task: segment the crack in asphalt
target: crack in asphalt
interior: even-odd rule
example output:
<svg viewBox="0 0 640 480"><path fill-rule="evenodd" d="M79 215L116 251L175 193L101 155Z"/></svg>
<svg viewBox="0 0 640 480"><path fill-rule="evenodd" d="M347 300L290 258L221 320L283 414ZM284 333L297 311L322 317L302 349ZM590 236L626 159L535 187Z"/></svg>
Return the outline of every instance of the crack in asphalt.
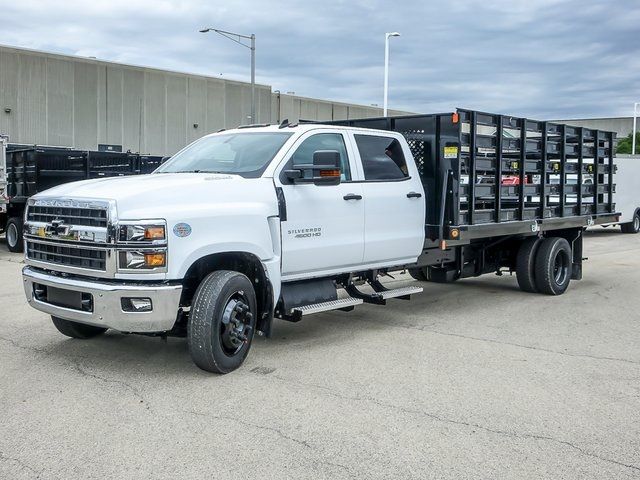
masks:
<svg viewBox="0 0 640 480"><path fill-rule="evenodd" d="M316 451L318 450L305 440L301 440L291 436L282 431L281 429L255 423L229 416L219 415L193 410L182 410L183 413L209 418L225 420L237 423L260 430L272 432L276 434L280 437L310 450ZM325 465L335 467L345 471L352 479L358 477L354 474L349 466L327 460L310 458L309 461L313 464Z"/></svg>
<svg viewBox="0 0 640 480"><path fill-rule="evenodd" d="M471 340L510 346L526 349L561 355L580 358L587 358L595 360L614 361L636 365L640 365L640 361L633 360L619 357L612 357L593 355L582 353L576 353L566 352L523 344L502 341L489 338L471 336L430 329L434 324L425 325L407 324L398 324L384 323L384 324L394 328L414 330L445 336L461 338ZM372 323L370 320L357 318L354 317L354 320L367 323ZM344 323L342 321L327 316L329 321ZM381 325L383 322L374 322Z"/></svg>
<svg viewBox="0 0 640 480"><path fill-rule="evenodd" d="M0 461L5 461L12 462L16 464L21 468L29 471L36 475L35 479L36 478L40 478L44 470L39 471L28 465L18 458L12 457L6 455L0 450Z"/></svg>
<svg viewBox="0 0 640 480"><path fill-rule="evenodd" d="M631 364L640 365L640 361L633 360L617 357L610 357L593 355L582 353L576 353L566 352L523 344L507 342L488 338L469 336L466 335L440 331L436 330L415 328L419 330L439 335L455 337L484 342L510 346L556 354L573 357L588 358L597 360L614 361L622 362Z"/></svg>
<svg viewBox="0 0 640 480"><path fill-rule="evenodd" d="M276 375L272 375L271 377L283 382L305 387L309 387L321 390L328 395L344 400L370 402L380 407L395 410L407 414L422 416L443 423L473 428L495 434L512 438L527 439L531 439L551 442L569 447L586 456L590 457L621 467L627 468L640 473L640 467L632 464L605 457L589 451L569 441L560 439L554 437L531 433L521 433L505 430L492 428L481 424L450 418L437 414L420 410L407 408L394 404L386 403L374 397L355 395L357 396L338 394L328 387L310 383L301 382Z"/></svg>
<svg viewBox="0 0 640 480"><path fill-rule="evenodd" d="M79 358L66 358L62 361L69 364L74 370L86 377L95 379L107 384L119 385L130 391L145 407L148 411L153 411L150 405L140 391L129 383L123 380L113 379L91 372L84 366L80 362ZM19 349L46 355L48 354L47 350L41 348L24 345L8 337L0 336L0 340L6 342Z"/></svg>
<svg viewBox="0 0 640 480"><path fill-rule="evenodd" d="M297 439L286 434L280 429L259 424L240 419L236 417L212 414L207 413L194 410L183 410L184 413L216 419L226 420L234 422L261 430L270 431L275 433L280 436L280 437L310 449L314 448L306 441Z"/></svg>
<svg viewBox="0 0 640 480"><path fill-rule="evenodd" d="M19 349L30 351L38 353L46 353L46 350L36 347L35 347L24 345L11 338L3 336L0 336L0 340L8 343Z"/></svg>
<svg viewBox="0 0 640 480"><path fill-rule="evenodd" d="M107 384L118 385L125 387L128 390L137 398L142 405L143 403L146 410L153 411L153 409L139 390L124 380L118 380L99 375L89 371L76 359L70 359L68 360L77 372L86 377L95 379Z"/></svg>

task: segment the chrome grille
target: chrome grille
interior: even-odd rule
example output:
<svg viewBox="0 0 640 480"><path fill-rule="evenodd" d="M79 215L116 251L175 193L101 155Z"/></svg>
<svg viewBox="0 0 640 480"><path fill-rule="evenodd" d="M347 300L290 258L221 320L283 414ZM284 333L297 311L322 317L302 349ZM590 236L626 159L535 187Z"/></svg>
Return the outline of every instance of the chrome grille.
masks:
<svg viewBox="0 0 640 480"><path fill-rule="evenodd" d="M53 206L31 205L28 207L27 218L27 222L38 222L47 223L56 220L72 225L79 226L102 227L106 229L108 221L106 209L82 208L63 206Z"/></svg>
<svg viewBox="0 0 640 480"><path fill-rule="evenodd" d="M27 240L27 258L31 260L53 264L102 271L106 271L106 261L107 253L105 249L85 248L81 248L74 245L69 245L58 243L57 244L36 242Z"/></svg>

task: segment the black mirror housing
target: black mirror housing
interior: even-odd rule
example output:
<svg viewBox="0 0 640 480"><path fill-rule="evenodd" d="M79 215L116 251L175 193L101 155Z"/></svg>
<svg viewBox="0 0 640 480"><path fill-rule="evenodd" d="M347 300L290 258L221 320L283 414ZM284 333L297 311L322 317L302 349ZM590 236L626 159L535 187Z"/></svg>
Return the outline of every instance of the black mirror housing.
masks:
<svg viewBox="0 0 640 480"><path fill-rule="evenodd" d="M319 150L314 152L313 157L313 181L315 185L339 185L341 180L340 157L340 152L333 150Z"/></svg>
<svg viewBox="0 0 640 480"><path fill-rule="evenodd" d="M313 183L316 185L339 185L341 180L340 155L339 151L329 150L318 150L313 153L313 164L294 164L291 169L288 169L283 172L286 178L295 183ZM311 175L305 175L306 171L311 171Z"/></svg>

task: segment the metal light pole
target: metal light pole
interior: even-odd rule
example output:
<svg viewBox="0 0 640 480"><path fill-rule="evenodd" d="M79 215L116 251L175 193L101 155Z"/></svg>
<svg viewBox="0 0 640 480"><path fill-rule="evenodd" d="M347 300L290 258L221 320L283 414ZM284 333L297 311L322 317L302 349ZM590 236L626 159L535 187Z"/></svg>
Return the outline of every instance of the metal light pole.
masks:
<svg viewBox="0 0 640 480"><path fill-rule="evenodd" d="M245 47L250 49L251 53L251 123L257 123L256 114L255 80L255 41L256 37L255 34L246 35L230 32L208 27L200 30L200 33L207 33L211 31L215 32ZM244 40L242 39L251 41L249 45L242 41Z"/></svg>
<svg viewBox="0 0 640 480"><path fill-rule="evenodd" d="M389 41L390 37L397 37L401 34L397 32L391 32L389 33L385 33L385 55L384 78L384 93L383 110L383 114L386 118L388 107L388 85L389 63Z"/></svg>
<svg viewBox="0 0 640 480"><path fill-rule="evenodd" d="M637 123L638 107L640 104L640 102L635 102L634 105L633 125L632 138L632 155L635 155L636 151L636 139Z"/></svg>

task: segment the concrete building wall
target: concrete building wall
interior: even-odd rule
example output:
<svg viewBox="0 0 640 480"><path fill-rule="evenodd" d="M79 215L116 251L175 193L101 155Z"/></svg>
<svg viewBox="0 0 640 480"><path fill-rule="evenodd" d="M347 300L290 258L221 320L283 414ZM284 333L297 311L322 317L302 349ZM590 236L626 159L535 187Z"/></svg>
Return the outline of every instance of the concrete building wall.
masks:
<svg viewBox="0 0 640 480"><path fill-rule="evenodd" d="M272 94L271 107L271 123L278 123L285 119L293 123L303 120L342 120L356 118L362 118L379 117L383 115L383 109L378 107L357 105L309 98L275 92ZM412 112L407 112L396 110L389 110L389 115L393 116L410 114Z"/></svg>
<svg viewBox="0 0 640 480"><path fill-rule="evenodd" d="M6 47L0 47L0 132L9 135L11 142L71 146L86 149L96 149L99 144L122 145L123 149L161 155L174 153L191 141L213 131L249 123L251 91L248 83L112 63L95 60ZM257 84L257 122L269 122L271 113L271 87Z"/></svg>
<svg viewBox="0 0 640 480"><path fill-rule="evenodd" d="M618 139L629 135L632 131L633 117L615 117L611 118L576 119L560 120L554 120L554 122L563 123L574 126L590 128L606 131L613 131L617 133L617 137Z"/></svg>
<svg viewBox="0 0 640 480"><path fill-rule="evenodd" d="M0 46L0 133L8 134L11 142L68 146L84 149L96 149L99 144L121 145L123 150L169 156L192 141L210 132L250 123L251 91L249 83L100 61L94 59L68 56L9 47ZM383 115L380 108L362 106L273 93L270 86L256 85L256 123L274 123L286 118L293 122L303 119L314 120L332 120Z"/></svg>

